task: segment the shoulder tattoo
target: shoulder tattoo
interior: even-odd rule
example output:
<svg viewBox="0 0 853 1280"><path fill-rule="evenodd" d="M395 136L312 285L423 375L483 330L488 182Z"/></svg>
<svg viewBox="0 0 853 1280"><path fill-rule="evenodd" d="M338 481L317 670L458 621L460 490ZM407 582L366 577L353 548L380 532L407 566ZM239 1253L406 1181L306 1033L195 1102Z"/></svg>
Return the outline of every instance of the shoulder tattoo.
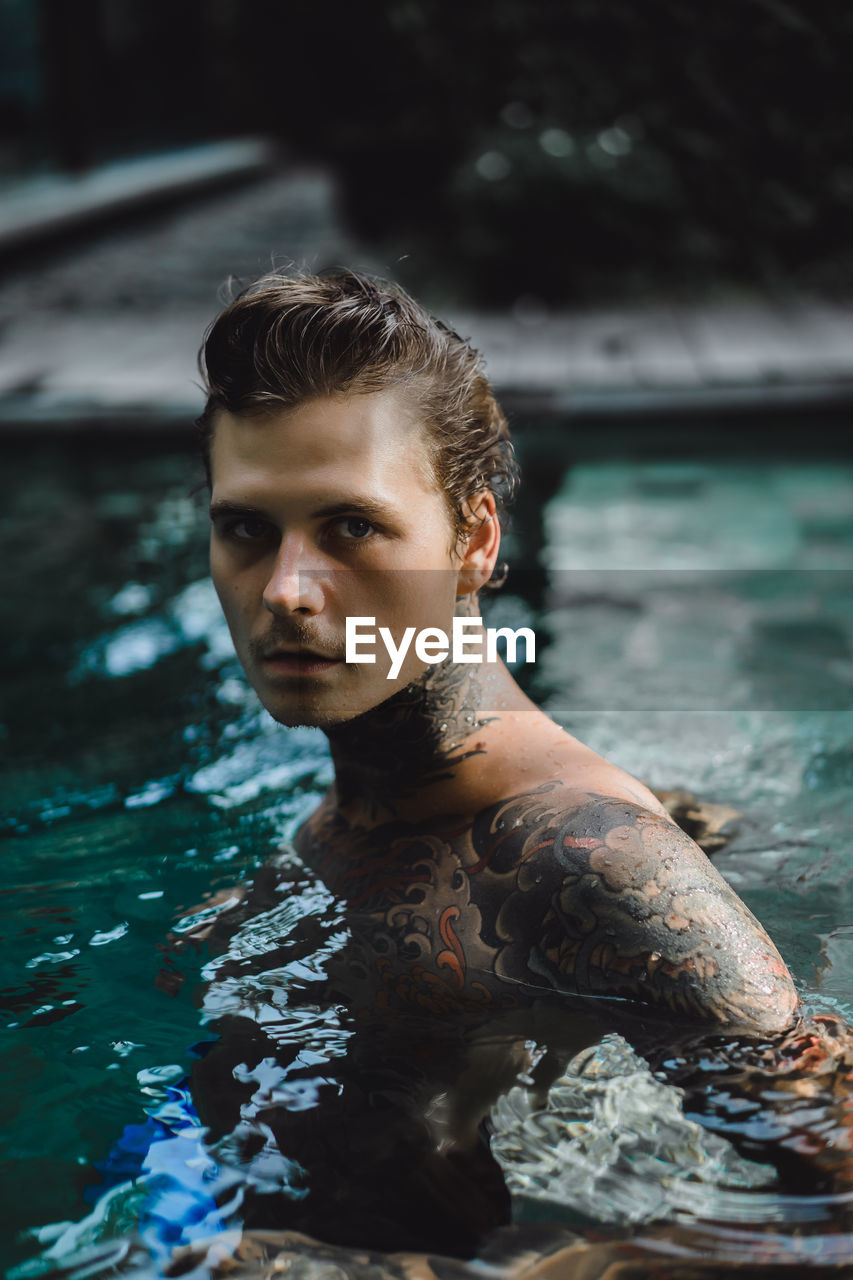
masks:
<svg viewBox="0 0 853 1280"><path fill-rule="evenodd" d="M549 786L506 802L474 825L475 842L482 851L480 866L490 866L508 889L498 913L496 930L503 945L495 965L511 979L521 980L520 963L525 950L524 966L560 991L638 1001L700 1022L779 1031L792 1025L798 1001L789 972L765 930L695 843L669 819L623 799L592 796L572 809L559 804L559 784ZM518 948L522 936L530 946Z"/></svg>

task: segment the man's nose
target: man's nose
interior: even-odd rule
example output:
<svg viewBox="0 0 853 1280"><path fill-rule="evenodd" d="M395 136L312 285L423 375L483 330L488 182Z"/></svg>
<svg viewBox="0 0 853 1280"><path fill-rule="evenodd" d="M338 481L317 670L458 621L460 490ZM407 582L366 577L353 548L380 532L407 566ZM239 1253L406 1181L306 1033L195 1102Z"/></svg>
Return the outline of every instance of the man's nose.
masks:
<svg viewBox="0 0 853 1280"><path fill-rule="evenodd" d="M304 538L296 534L288 534L283 537L279 546L273 570L263 594L264 605L272 613L279 616L295 613L310 615L320 612L323 606L324 596L320 575L320 569L315 563L312 567Z"/></svg>

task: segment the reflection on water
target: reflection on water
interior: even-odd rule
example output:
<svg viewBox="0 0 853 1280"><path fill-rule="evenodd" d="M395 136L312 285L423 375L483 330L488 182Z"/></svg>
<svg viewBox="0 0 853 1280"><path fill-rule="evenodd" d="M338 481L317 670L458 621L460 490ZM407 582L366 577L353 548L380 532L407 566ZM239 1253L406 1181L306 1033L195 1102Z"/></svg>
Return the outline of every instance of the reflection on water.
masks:
<svg viewBox="0 0 853 1280"><path fill-rule="evenodd" d="M322 734L282 730L259 710L237 666L204 569L204 500L192 500L193 466L179 454L158 457L58 449L55 456L11 458L0 524L5 646L16 675L2 690L6 856L3 1096L15 1100L6 1126L16 1158L7 1196L9 1258L61 1266L83 1246L107 1251L96 1264L144 1274L173 1251L246 1223L256 1232L247 1276L284 1251L291 1275L395 1275L389 1249L483 1258L501 1274L529 1274L543 1251L561 1276L585 1253L593 1276L642 1256L656 1276L678 1255L697 1268L749 1258L758 1275L785 1261L797 1271L853 1262L850 1234L848 1046L824 1023L822 1053L801 1040L775 1058L765 1045L615 1037L577 1013L540 1004L495 1014L385 1020L348 999L341 974L358 924L286 850L268 884L256 871L307 814L331 775ZM853 472L776 468L753 505L755 476L721 462L626 478L607 466L578 471L546 519L553 608L538 624L554 636L537 675L549 709L589 743L659 786L686 785L745 814L740 834L716 862L778 939L811 1006L851 1018L849 927L850 714L823 694L849 686L850 604L839 589L813 593L804 573L850 570ZM687 708L612 701L678 649L671 628L700 618L717 625L713 678L760 682L762 701ZM774 676L790 658L791 623L807 596L812 621L793 637L806 669L820 670L819 702L773 701ZM649 568L661 545L682 547L678 563L642 590L614 579L631 547ZM533 601L521 572L498 608L511 626L525 625ZM271 1227L324 1240L324 1249L261 1234ZM240 907L240 888L251 877L271 899ZM704 597L695 575L739 568ZM564 565L561 548L588 546L598 559ZM564 577L601 568L595 592ZM743 545L759 546L761 574L743 560Z"/></svg>
<svg viewBox="0 0 853 1280"><path fill-rule="evenodd" d="M575 1058L550 1089L544 1107L518 1086L510 1090L492 1109L493 1149L514 1195L572 1207L572 1211L590 1220L624 1224L649 1222L680 1211L713 1217L729 1189L749 1189L775 1185L775 1169L743 1159L728 1143L715 1138L685 1116L680 1091L650 1073L648 1066L621 1037L607 1034L600 1044ZM729 1213L739 1198L728 1194Z"/></svg>

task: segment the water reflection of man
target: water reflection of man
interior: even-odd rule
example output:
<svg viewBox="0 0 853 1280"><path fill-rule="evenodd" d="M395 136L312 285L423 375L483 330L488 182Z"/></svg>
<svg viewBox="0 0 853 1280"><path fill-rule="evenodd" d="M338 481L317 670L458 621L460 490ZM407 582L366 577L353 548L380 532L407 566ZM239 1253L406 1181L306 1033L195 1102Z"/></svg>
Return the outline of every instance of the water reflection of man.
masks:
<svg viewBox="0 0 853 1280"><path fill-rule="evenodd" d="M267 276L232 302L211 327L202 353L209 395L201 422L211 482L211 572L241 661L263 705L280 723L318 725L329 736L335 781L295 838L300 856L366 922L359 965L373 1004L388 1009L499 1008L532 991L607 998L714 1027L780 1032L793 1022L798 1002L788 970L762 927L703 854L644 786L560 729L523 694L503 663L424 662L411 646L395 680L380 648L372 665L345 661L345 618L370 616L398 637L406 627L451 630L453 617L479 615L478 598L498 562L501 511L515 483L507 425L471 346L398 289L345 271L325 278Z"/></svg>

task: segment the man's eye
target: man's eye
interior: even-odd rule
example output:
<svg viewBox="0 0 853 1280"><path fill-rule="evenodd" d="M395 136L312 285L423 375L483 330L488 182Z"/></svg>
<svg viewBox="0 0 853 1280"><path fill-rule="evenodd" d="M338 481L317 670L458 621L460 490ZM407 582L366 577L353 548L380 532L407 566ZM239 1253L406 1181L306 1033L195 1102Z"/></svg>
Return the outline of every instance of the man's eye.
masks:
<svg viewBox="0 0 853 1280"><path fill-rule="evenodd" d="M337 531L346 540L360 541L365 539L375 531L373 525L366 519L359 517L347 517L336 522Z"/></svg>
<svg viewBox="0 0 853 1280"><path fill-rule="evenodd" d="M226 534L238 541L259 541L269 536L270 530L269 524L260 518L250 517L241 517L230 522L226 527Z"/></svg>

